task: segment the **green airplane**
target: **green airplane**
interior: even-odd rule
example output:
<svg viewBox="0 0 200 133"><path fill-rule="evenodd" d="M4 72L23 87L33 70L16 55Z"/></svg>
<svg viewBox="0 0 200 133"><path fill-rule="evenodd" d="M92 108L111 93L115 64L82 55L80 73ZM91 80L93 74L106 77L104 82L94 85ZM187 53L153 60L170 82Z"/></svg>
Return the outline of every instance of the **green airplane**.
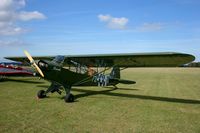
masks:
<svg viewBox="0 0 200 133"><path fill-rule="evenodd" d="M135 54L131 53L127 54L108 54L92 55L62 56L38 56L33 58L27 51L23 51L27 57L4 57L7 59L24 63L29 63L36 68L41 77L51 82L51 84L46 91L40 90L37 94L38 98L45 98L50 91L52 93L57 92L61 95L61 90L63 87L66 93L65 99L64 97L65 102L74 102L74 95L70 93L72 86L112 86L116 87L116 85L120 83L125 84L135 84L135 81L120 79L120 71L127 68L132 67L177 67L184 64L191 62L195 60L195 56L188 54L171 52L155 53L139 53ZM111 69L111 72L107 74L105 72Z"/></svg>

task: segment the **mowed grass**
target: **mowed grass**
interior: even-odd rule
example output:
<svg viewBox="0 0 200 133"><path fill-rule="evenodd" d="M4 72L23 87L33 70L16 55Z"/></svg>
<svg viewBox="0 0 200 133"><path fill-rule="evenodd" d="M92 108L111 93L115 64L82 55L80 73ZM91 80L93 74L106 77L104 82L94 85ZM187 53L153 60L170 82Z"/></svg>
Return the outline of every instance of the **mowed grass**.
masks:
<svg viewBox="0 0 200 133"><path fill-rule="evenodd" d="M76 101L73 103L65 103L63 99L64 93L61 96L56 93L52 94L47 98L39 100L35 97L38 90L47 88L50 83L46 81L35 78L11 78L11 80L0 82L0 133L9 132L11 133L16 132L24 133L39 132L68 132L95 133L93 132L106 133L139 133L150 132L173 133L177 132L186 133L200 133L200 69L194 68L135 68L122 71L121 76L124 79L136 80L136 85L118 85L119 89L114 90L112 87L100 88L102 87L73 87L72 92L76 97Z"/></svg>

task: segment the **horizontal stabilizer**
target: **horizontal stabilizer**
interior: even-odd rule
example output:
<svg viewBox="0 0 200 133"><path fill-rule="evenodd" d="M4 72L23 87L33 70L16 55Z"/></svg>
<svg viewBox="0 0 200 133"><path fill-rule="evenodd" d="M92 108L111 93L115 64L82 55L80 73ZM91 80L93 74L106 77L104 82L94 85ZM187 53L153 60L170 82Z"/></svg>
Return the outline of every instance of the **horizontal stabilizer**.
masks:
<svg viewBox="0 0 200 133"><path fill-rule="evenodd" d="M120 79L114 78L115 79L110 79L110 82L116 83L129 84L135 84L136 82L135 81L127 80Z"/></svg>

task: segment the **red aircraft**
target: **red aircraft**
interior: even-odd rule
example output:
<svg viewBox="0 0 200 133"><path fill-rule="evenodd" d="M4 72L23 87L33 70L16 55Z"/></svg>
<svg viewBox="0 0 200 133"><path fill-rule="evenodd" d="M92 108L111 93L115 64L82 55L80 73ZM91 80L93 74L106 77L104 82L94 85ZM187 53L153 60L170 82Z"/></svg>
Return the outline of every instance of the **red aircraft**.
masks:
<svg viewBox="0 0 200 133"><path fill-rule="evenodd" d="M0 64L0 76L1 78L5 77L14 76L33 76L36 74L32 71L27 69L25 69L21 67L12 65L13 64L9 65L6 65Z"/></svg>

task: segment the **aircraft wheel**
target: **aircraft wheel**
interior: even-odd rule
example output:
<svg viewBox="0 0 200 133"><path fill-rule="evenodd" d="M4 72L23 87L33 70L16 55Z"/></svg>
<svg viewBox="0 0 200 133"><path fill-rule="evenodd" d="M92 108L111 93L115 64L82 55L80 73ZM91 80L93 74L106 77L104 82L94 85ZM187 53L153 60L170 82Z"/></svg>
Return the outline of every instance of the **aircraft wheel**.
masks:
<svg viewBox="0 0 200 133"><path fill-rule="evenodd" d="M44 90L40 90L40 92L39 90L37 94L38 98L45 98L46 96L45 91Z"/></svg>
<svg viewBox="0 0 200 133"><path fill-rule="evenodd" d="M70 93L70 95L69 96L65 96L65 100L64 98L65 102L73 102L74 100L74 95Z"/></svg>

